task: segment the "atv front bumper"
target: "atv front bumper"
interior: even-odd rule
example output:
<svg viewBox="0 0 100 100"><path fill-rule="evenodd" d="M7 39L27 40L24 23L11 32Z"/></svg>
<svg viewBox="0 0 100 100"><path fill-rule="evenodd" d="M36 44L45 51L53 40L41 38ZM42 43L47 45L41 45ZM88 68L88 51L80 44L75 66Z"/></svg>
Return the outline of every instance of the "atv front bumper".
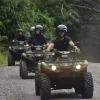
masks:
<svg viewBox="0 0 100 100"><path fill-rule="evenodd" d="M53 71L49 69L43 70L42 70L44 74L45 72L47 76L51 78L76 78L83 77L83 75L86 71L87 73L87 68L83 68L79 70L74 70L71 68L63 68L62 70L62 68L59 70Z"/></svg>
<svg viewBox="0 0 100 100"><path fill-rule="evenodd" d="M56 89L70 89L70 88L79 86L83 84L83 81L84 73L88 72L87 71L87 67L81 68L83 69L77 70L73 69L73 67L67 67L69 68L64 67L58 70L54 71L53 71L49 69L43 70L45 69L41 70L41 72L46 74L49 78L51 83L51 87L55 88Z"/></svg>

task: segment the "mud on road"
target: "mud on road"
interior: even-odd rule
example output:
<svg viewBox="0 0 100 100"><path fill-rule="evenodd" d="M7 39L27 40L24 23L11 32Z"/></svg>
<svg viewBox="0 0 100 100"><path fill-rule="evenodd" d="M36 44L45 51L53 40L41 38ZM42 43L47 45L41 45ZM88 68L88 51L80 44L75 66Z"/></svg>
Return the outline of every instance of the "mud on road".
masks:
<svg viewBox="0 0 100 100"><path fill-rule="evenodd" d="M34 75L28 79L24 79L24 80L20 78L19 73L19 66L10 66L12 67L7 66L6 67L0 68L0 100L40 100L40 97L35 95L35 90L34 83L35 83L34 79ZM62 90L60 90L52 91L52 95L51 100L96 100L100 100L100 63L89 63L88 71L90 71L92 73L94 82L94 95L92 99L82 99L81 96L82 95L77 95L74 93L74 89Z"/></svg>

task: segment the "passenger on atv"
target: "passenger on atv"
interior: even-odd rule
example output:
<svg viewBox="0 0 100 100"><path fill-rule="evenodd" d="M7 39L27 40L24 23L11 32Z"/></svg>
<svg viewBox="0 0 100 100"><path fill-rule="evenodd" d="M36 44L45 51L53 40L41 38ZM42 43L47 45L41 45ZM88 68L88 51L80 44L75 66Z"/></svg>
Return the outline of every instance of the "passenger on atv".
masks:
<svg viewBox="0 0 100 100"><path fill-rule="evenodd" d="M76 51L80 52L80 49L76 46L75 45L73 42L70 37L66 36L67 31L67 27L65 25L61 24L62 25L58 25L56 29L56 33L57 37L51 41L51 42L48 47L46 51L50 51L53 47L54 48L60 51L68 51L69 46L73 47Z"/></svg>
<svg viewBox="0 0 100 100"><path fill-rule="evenodd" d="M40 25L36 25L35 30L35 34L31 35L31 38L29 38L28 43L28 44L37 45L43 45L47 43L46 40L46 39L42 33L43 33L43 27Z"/></svg>
<svg viewBox="0 0 100 100"><path fill-rule="evenodd" d="M35 33L35 28L36 27L32 26L29 31L30 33L31 38Z"/></svg>

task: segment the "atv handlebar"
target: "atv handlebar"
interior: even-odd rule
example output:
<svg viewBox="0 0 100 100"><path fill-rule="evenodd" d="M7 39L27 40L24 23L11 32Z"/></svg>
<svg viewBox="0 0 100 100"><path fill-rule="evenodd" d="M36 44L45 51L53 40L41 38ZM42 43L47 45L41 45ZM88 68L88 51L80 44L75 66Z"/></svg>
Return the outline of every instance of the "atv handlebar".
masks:
<svg viewBox="0 0 100 100"><path fill-rule="evenodd" d="M64 51L60 51L56 49L53 48L51 51L52 52L63 54L67 54L74 53L80 53L82 52L77 52L76 50ZM50 53L50 52L49 51L49 53Z"/></svg>
<svg viewBox="0 0 100 100"><path fill-rule="evenodd" d="M46 45L30 45L30 47L36 47L34 48L39 47L46 47Z"/></svg>

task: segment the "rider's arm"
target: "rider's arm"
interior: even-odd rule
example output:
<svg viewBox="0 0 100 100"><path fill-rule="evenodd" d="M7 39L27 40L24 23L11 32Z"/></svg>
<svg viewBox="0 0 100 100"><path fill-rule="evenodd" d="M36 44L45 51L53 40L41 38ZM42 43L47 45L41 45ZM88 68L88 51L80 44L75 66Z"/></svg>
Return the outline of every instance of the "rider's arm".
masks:
<svg viewBox="0 0 100 100"><path fill-rule="evenodd" d="M75 45L73 42L74 41L69 41L69 45L75 49L75 50L80 51L80 49L76 46Z"/></svg>
<svg viewBox="0 0 100 100"><path fill-rule="evenodd" d="M50 43L46 51L50 51L54 46L54 43Z"/></svg>
<svg viewBox="0 0 100 100"><path fill-rule="evenodd" d="M75 45L72 40L71 42L70 40L69 45L75 49L77 49L77 45L76 47Z"/></svg>

